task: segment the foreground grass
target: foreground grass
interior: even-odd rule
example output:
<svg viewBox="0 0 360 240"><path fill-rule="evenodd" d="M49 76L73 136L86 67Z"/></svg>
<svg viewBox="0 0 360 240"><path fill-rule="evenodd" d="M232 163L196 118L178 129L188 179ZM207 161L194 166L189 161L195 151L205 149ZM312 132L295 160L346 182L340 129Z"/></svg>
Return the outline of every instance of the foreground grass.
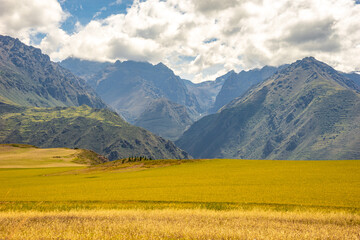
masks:
<svg viewBox="0 0 360 240"><path fill-rule="evenodd" d="M180 210L167 209L163 210L95 210L60 212L0 212L0 239L360 239L360 216L347 213L279 212L267 211L240 211Z"/></svg>
<svg viewBox="0 0 360 240"><path fill-rule="evenodd" d="M172 161L156 161L149 163L133 163L121 166L114 162L88 168L80 167L11 169L0 169L0 239L360 239L360 161L276 161L230 160L213 160L190 161L179 164Z"/></svg>

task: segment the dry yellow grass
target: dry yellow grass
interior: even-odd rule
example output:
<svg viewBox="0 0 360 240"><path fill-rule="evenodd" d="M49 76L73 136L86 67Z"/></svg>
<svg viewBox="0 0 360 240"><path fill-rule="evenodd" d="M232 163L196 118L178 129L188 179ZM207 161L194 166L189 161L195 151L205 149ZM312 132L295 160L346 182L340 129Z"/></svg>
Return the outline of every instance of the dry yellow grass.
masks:
<svg viewBox="0 0 360 240"><path fill-rule="evenodd" d="M167 209L163 210L95 210L60 212L0 212L0 239L360 239L360 216L355 214L338 212L334 213L306 212L278 212L257 210L247 211L218 211L193 209L189 210L182 210Z"/></svg>
<svg viewBox="0 0 360 240"><path fill-rule="evenodd" d="M73 162L77 156L82 150L76 149L56 148L52 148L42 149L24 145L24 147L16 147L9 145L4 144L0 146L0 168L23 168L58 167L83 166L85 165Z"/></svg>

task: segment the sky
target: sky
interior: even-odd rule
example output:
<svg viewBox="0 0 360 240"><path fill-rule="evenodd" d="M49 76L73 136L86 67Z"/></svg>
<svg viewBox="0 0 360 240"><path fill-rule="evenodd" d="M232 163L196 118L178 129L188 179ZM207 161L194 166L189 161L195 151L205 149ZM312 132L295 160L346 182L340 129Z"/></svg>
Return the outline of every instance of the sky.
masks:
<svg viewBox="0 0 360 240"><path fill-rule="evenodd" d="M276 66L293 62L309 55L327 63L338 70L346 72L360 71L360 0L215 0L45 0L0 0L0 34L18 38L25 43L37 47L50 56L53 61L60 61L68 57L75 57L88 60L101 61L129 60L146 61L156 64L162 62L183 78L198 82L213 80L231 70L239 71L257 68L267 65Z"/></svg>

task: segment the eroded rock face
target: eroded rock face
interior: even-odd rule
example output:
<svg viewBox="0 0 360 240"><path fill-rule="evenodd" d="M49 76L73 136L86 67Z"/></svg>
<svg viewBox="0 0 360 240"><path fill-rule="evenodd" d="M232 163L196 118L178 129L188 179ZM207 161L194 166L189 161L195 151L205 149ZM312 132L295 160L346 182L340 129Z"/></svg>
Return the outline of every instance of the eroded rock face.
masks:
<svg viewBox="0 0 360 240"><path fill-rule="evenodd" d="M245 95L234 100L224 107L219 113L205 117L192 125L176 143L178 145L196 158L237 158L260 159L360 159L360 97L358 89L353 81L324 63L320 62L310 56L291 64L251 90Z"/></svg>
<svg viewBox="0 0 360 240"><path fill-rule="evenodd" d="M58 65L57 63L51 62L49 56L42 54L40 49L28 46L22 43L17 39L0 35L0 95L15 103L26 106L48 107L63 106L79 106L83 104L96 108L106 108L106 105L88 85L81 79L73 75L72 73Z"/></svg>
<svg viewBox="0 0 360 240"><path fill-rule="evenodd" d="M187 88L184 81L163 64L153 65L149 63L143 62L128 61L122 62L118 61L94 75L88 82L96 89L96 91L104 100L108 104L126 119L129 123L134 123L153 101L158 99L165 98L172 102L186 107L190 117L195 117L202 110L194 94L190 93Z"/></svg>
<svg viewBox="0 0 360 240"><path fill-rule="evenodd" d="M224 106L229 103L234 99L242 95L248 91L251 87L256 85L262 82L266 79L270 77L277 71L282 68L270 67L271 66L266 66L261 69L255 69L247 71L241 71L240 73L230 72L227 77L221 89L216 98L212 111L214 113Z"/></svg>

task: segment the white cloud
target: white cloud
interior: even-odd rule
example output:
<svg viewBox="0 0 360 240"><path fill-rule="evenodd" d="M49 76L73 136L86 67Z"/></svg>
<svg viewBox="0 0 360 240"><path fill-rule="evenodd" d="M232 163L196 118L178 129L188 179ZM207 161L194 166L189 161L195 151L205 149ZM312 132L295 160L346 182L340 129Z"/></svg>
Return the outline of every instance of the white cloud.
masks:
<svg viewBox="0 0 360 240"><path fill-rule="evenodd" d="M99 11L94 14L93 19L97 18L99 16L105 11L107 10L107 7L102 7ZM111 4L110 5L111 7Z"/></svg>
<svg viewBox="0 0 360 240"><path fill-rule="evenodd" d="M117 0L109 4L110 6L122 4L122 0Z"/></svg>
<svg viewBox="0 0 360 240"><path fill-rule="evenodd" d="M65 20L68 14L63 11L59 3L55 0L23 0L19 1L9 0L0 0L0 34L7 35L18 38L26 43L30 44L30 36L39 33L47 34L60 28L60 23Z"/></svg>
<svg viewBox="0 0 360 240"><path fill-rule="evenodd" d="M0 31L11 35L28 37L32 32L43 32L47 34L39 46L55 60L59 60L71 56L100 61L122 59L141 60L155 63L162 61L182 76L193 76L195 81L213 79L226 71L246 69L268 65L278 65L291 62L310 55L330 64L337 69L345 71L359 70L360 62L360 29L358 25L360 21L360 5L355 5L355 0L301 0L297 1L285 0L222 0L159 0L135 1L125 14L115 14L103 19L95 19L85 26L77 24L75 33L68 35L59 28L59 24L66 15L55 1L26 1L29 9L36 9L36 20L31 20L32 14L28 14L16 1L0 0L1 5L4 13L0 12ZM42 13L40 7L41 3L50 5L46 9L50 13ZM22 21L16 21L16 13ZM180 60L179 56L188 56Z"/></svg>

